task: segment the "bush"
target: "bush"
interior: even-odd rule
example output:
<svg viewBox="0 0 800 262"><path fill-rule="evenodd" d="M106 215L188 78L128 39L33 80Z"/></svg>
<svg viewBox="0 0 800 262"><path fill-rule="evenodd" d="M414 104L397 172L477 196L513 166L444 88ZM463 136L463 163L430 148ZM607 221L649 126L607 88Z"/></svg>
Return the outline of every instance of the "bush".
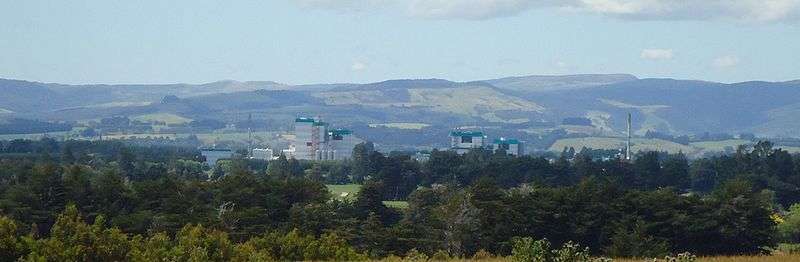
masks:
<svg viewBox="0 0 800 262"><path fill-rule="evenodd" d="M693 262L697 261L697 257L689 252L684 252L686 253L681 253L674 257L670 256L666 256L664 259L665 262Z"/></svg>
<svg viewBox="0 0 800 262"><path fill-rule="evenodd" d="M569 243L564 244L562 248L558 250L553 250L553 261L560 262L577 262L590 261L589 247L581 249L581 246L572 242L567 242Z"/></svg>
<svg viewBox="0 0 800 262"><path fill-rule="evenodd" d="M605 248L605 253L612 257L636 258L655 257L661 257L669 254L670 247L668 243L654 238L646 233L646 226L640 221L633 223L631 230L626 227L618 228L611 238L611 244Z"/></svg>
<svg viewBox="0 0 800 262"><path fill-rule="evenodd" d="M535 241L529 237L514 239L511 260L517 262L576 262L599 261L608 261L604 258L596 259L592 259L588 248L583 248L578 244L571 242L565 243L560 249L550 250L551 243L545 239Z"/></svg>
<svg viewBox="0 0 800 262"><path fill-rule="evenodd" d="M18 240L17 233L17 226L15 222L11 219L4 216L0 216L0 261L12 261L19 257L23 248L21 244Z"/></svg>
<svg viewBox="0 0 800 262"><path fill-rule="evenodd" d="M800 254L800 244L788 243L782 243L777 246L777 247L775 251L786 254Z"/></svg>
<svg viewBox="0 0 800 262"><path fill-rule="evenodd" d="M451 258L449 254L445 251L441 250L439 250L432 255L430 259L433 261L447 261L451 260Z"/></svg>
<svg viewBox="0 0 800 262"><path fill-rule="evenodd" d="M545 239L533 241L533 238L527 237L523 238L514 239L513 244L511 260L515 262L546 262L551 261L550 246L550 242Z"/></svg>
<svg viewBox="0 0 800 262"><path fill-rule="evenodd" d="M403 260L404 261L426 261L428 260L428 256L424 253L420 252L416 249L411 249L406 255Z"/></svg>
<svg viewBox="0 0 800 262"><path fill-rule="evenodd" d="M495 258L495 256L491 253L483 249L481 249L473 255L472 260L477 261L482 260L486 260Z"/></svg>

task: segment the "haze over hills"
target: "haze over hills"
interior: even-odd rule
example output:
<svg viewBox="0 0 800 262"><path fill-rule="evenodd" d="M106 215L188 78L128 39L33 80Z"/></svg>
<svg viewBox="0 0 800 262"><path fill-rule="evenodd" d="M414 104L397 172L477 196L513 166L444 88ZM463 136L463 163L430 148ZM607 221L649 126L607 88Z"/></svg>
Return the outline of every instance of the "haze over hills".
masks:
<svg viewBox="0 0 800 262"><path fill-rule="evenodd" d="M514 77L467 82L456 82L440 79L408 80L392 80L367 84L286 85L273 82L250 82L222 81L200 85L180 84L156 85L64 85L0 79L0 116L61 121L95 120L106 117L167 113L191 119L213 119L233 123L249 114L260 120L291 124L290 120L299 115L320 115L343 126L362 126L386 123L421 123L445 129L466 126L494 128L535 135L540 131L562 128L568 131L605 136L620 135L627 112L634 115L634 129L641 136L649 130L672 134L725 133L753 133L764 136L800 137L800 125L795 119L800 113L800 81L723 83L669 79L639 79L632 75L615 74L607 75L532 76ZM579 127L561 124L567 118L588 119L592 124Z"/></svg>
<svg viewBox="0 0 800 262"><path fill-rule="evenodd" d="M489 80L485 80L485 82L506 90L522 92L541 92L565 90L576 89L637 80L638 78L632 75L626 74L583 74L579 75L564 75L558 76L538 75L515 77L509 77Z"/></svg>

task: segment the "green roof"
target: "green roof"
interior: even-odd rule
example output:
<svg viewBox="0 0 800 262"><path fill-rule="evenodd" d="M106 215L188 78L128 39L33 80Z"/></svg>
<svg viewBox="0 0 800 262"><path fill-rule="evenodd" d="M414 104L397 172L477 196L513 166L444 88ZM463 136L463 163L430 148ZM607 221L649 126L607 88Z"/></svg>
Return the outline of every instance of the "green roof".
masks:
<svg viewBox="0 0 800 262"><path fill-rule="evenodd" d="M453 131L449 134L452 136L457 137L464 137L468 136L475 137L482 137L484 136L483 132L475 131Z"/></svg>
<svg viewBox="0 0 800 262"><path fill-rule="evenodd" d="M301 122L310 123L314 123L315 121L315 119L313 118L304 117L300 117L295 119L295 122Z"/></svg>
<svg viewBox="0 0 800 262"><path fill-rule="evenodd" d="M330 133L332 135L351 135L352 133L352 131L351 130L343 129L333 129L335 130L331 130Z"/></svg>
<svg viewBox="0 0 800 262"><path fill-rule="evenodd" d="M494 142L496 144L510 144L508 145L515 144L519 144L520 142L516 139L509 139L501 138L499 139L495 139Z"/></svg>

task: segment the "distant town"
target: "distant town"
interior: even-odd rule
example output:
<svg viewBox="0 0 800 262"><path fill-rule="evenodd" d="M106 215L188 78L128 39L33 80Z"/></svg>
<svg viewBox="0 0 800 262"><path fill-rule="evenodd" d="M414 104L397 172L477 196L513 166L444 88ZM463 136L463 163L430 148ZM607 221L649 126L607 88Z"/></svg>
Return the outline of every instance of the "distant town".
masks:
<svg viewBox="0 0 800 262"><path fill-rule="evenodd" d="M322 121L321 117L299 117L294 120L294 139L288 148L278 150L271 148L248 148L248 157L252 159L267 160L267 161L277 159L281 155L299 160L325 161L347 160L351 158L353 149L360 140L355 137L353 131L347 129L334 127L331 123ZM459 154L463 154L476 149L490 150L494 152L504 152L510 155L519 156L525 154L523 142L515 138L499 137L490 141L488 135L482 131L464 130L454 130L449 133L450 147L440 150L453 150ZM235 153L233 149L204 148L201 153L206 157L208 165L214 165L217 160L232 157ZM414 158L419 161L424 161L428 159L430 154L423 152L416 152Z"/></svg>

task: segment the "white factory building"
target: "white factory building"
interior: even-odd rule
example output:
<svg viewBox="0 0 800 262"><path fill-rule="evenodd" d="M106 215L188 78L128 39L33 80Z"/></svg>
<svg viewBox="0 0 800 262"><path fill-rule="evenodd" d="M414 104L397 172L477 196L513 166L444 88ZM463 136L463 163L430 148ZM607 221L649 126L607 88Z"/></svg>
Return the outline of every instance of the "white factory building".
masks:
<svg viewBox="0 0 800 262"><path fill-rule="evenodd" d="M463 154L473 149L482 148L486 148L486 137L483 132L475 131L453 131L450 133L451 145L451 150L453 150L460 154Z"/></svg>
<svg viewBox="0 0 800 262"><path fill-rule="evenodd" d="M295 119L295 131L294 152L293 154L294 158L304 160L343 160L351 157L353 147L356 145L356 140L353 136L351 130L329 128L329 124L313 118L303 117Z"/></svg>
<svg viewBox="0 0 800 262"><path fill-rule="evenodd" d="M275 159L273 150L269 148L253 148L251 152L251 159L267 160L271 160Z"/></svg>
<svg viewBox="0 0 800 262"><path fill-rule="evenodd" d="M328 132L328 138L325 149L328 155L330 160L341 160L350 159L352 155L352 149L356 146L357 142L353 136L352 131L344 129L334 129Z"/></svg>
<svg viewBox="0 0 800 262"><path fill-rule="evenodd" d="M503 137L494 140L493 146L493 150L496 151L501 150L505 150L507 154L519 156L524 154L524 149L523 145L519 140L511 138L504 138Z"/></svg>

